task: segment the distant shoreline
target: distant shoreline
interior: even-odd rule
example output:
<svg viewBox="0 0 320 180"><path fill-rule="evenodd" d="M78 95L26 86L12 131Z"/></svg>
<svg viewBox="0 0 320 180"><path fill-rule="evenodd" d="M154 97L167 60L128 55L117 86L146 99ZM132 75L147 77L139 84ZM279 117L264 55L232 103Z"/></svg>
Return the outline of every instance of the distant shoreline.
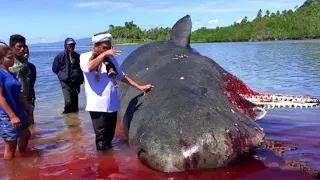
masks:
<svg viewBox="0 0 320 180"><path fill-rule="evenodd" d="M150 42L143 43L135 42L133 43L114 43L111 45L120 46L129 46L140 45L145 44ZM92 44L88 44L90 45L86 45L84 46L92 47Z"/></svg>
<svg viewBox="0 0 320 180"><path fill-rule="evenodd" d="M219 41L205 42L207 41L199 42L194 42L192 41L189 43L194 44L198 44L215 43L253 43L270 42L279 42L296 41L315 41L320 40L320 37L316 38L312 38L294 39L288 39L272 40L268 40L250 41ZM158 42L156 41L150 41L146 42L143 43L141 42L129 43L116 43L113 45L122 46L128 46L133 45L131 46L137 45L141 45L153 42Z"/></svg>
<svg viewBox="0 0 320 180"><path fill-rule="evenodd" d="M116 43L113 45L121 46L125 46L136 45L147 44L145 43L141 43L135 42L137 43ZM148 43L149 43L149 42L148 41Z"/></svg>
<svg viewBox="0 0 320 180"><path fill-rule="evenodd" d="M302 41L300 42L307 41L319 41L320 43L320 37L318 38L312 38L296 39L292 39L274 40L270 40L252 41L223 41L205 42L195 42L191 41L190 43L192 44L196 44L217 43L261 43L265 42L266 43L270 43L274 42L275 43L280 42L284 42L293 41L297 42ZM143 45L149 43L156 42L158 41L149 41L147 42L142 42L124 43L115 43L112 45L117 46L130 46ZM35 44L31 44L28 46L39 47L39 46L46 47L57 47L57 45L48 45L44 44L40 45L39 44L33 45ZM86 47L92 47L92 45L91 44L87 45L81 45L79 46Z"/></svg>
<svg viewBox="0 0 320 180"><path fill-rule="evenodd" d="M249 41L200 41L198 42L194 41L190 43L239 43L244 42L242 43L248 42L252 43L267 42L275 42L292 41L302 41L313 40L317 41L315 40L320 40L320 37L315 37L317 38L309 38L293 39L286 39L272 40L268 39L264 40L260 40L254 41L255 40Z"/></svg>

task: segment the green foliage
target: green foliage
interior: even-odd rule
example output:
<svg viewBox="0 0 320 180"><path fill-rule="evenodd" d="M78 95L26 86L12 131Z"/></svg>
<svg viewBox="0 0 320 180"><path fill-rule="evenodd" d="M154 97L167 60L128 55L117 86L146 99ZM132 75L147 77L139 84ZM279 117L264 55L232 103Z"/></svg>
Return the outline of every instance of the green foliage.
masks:
<svg viewBox="0 0 320 180"><path fill-rule="evenodd" d="M109 25L109 29L105 32L107 32L111 33L114 39L114 43L117 44L138 43L144 43L148 42L157 41L168 40L170 36L170 33L171 29L169 28L155 28L148 30L143 30L136 25L133 21L129 21L131 22L126 22L125 21L124 26L119 26Z"/></svg>
<svg viewBox="0 0 320 180"><path fill-rule="evenodd" d="M286 10L274 12L266 11L264 15L261 9L257 12L256 18L250 22L247 17L244 17L240 23L235 23L232 25L224 27L218 27L214 29L208 29L204 27L192 32L191 41L194 42L219 42L242 41L253 41L276 40L297 39L316 38L320 38L320 0L308 0L300 7L296 6L295 11L291 10ZM113 35L115 44L144 43L155 41L169 40L171 28L155 28L148 30L142 30L132 21L124 23L124 26L118 26L110 25L107 31Z"/></svg>
<svg viewBox="0 0 320 180"><path fill-rule="evenodd" d="M193 32L191 39L192 42L217 42L240 41L253 41L276 40L298 39L315 38L320 38L320 0L307 0L302 6L294 11L290 10L279 11L270 14L268 9L263 17L261 9L258 11L257 15L253 21L249 22L247 17L243 18L240 23L234 23L233 25L225 27L218 27L214 29L210 29L202 28L197 30Z"/></svg>
<svg viewBox="0 0 320 180"><path fill-rule="evenodd" d="M320 4L320 0L306 0L302 6L301 5L300 9L308 7L312 5L319 5Z"/></svg>

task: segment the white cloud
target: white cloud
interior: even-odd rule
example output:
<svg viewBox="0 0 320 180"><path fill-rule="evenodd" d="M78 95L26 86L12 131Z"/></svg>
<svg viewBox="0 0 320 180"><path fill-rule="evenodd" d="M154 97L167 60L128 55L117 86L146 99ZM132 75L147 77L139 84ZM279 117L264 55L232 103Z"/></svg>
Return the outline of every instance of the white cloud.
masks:
<svg viewBox="0 0 320 180"><path fill-rule="evenodd" d="M81 3L76 3L75 6L80 7L91 7L105 5L105 2L79 2Z"/></svg>
<svg viewBox="0 0 320 180"><path fill-rule="evenodd" d="M305 0L247 0L243 1L240 1L239 4L241 2L242 6L247 6L247 9L250 10L256 10L261 9L263 10L272 9L282 10L287 9L285 10L293 9L297 5L299 6L303 4Z"/></svg>
<svg viewBox="0 0 320 180"><path fill-rule="evenodd" d="M159 5L160 4L165 5L166 4L170 4L171 2L170 1L158 0L144 0L145 2L150 3L158 4Z"/></svg>
<svg viewBox="0 0 320 180"><path fill-rule="evenodd" d="M189 12L196 13L221 13L234 12L238 12L245 11L245 9L243 8L214 8L198 6L199 7L194 7L176 8L161 8L153 10L153 12L166 13L191 13Z"/></svg>
<svg viewBox="0 0 320 180"><path fill-rule="evenodd" d="M95 7L102 7L100 6L114 8L129 7L133 5L134 4L124 2L120 2L104 1L97 1L95 2L80 2L75 4L76 7L89 7L87 8L92 7L90 8Z"/></svg>
<svg viewBox="0 0 320 180"><path fill-rule="evenodd" d="M219 22L219 20L218 19L214 19L214 20L205 21L197 20L192 23L195 25L202 26L203 25L207 25L218 24Z"/></svg>
<svg viewBox="0 0 320 180"><path fill-rule="evenodd" d="M213 28L217 27L218 23L219 25L219 20L217 19L213 19L211 20L206 21L198 20L197 20L193 22L193 28L191 29L195 30L199 28L205 27L208 28Z"/></svg>
<svg viewBox="0 0 320 180"><path fill-rule="evenodd" d="M174 2L159 0L139 0L141 1L127 2L111 1L107 1L79 2L75 4L76 7L83 8L104 8L110 11L118 11L133 12L146 13L146 12L163 13L216 13L237 12L246 10L243 8L234 7L230 8L220 8L216 5L222 1L211 2L207 2L200 4L196 5L190 4L192 3L176 4Z"/></svg>
<svg viewBox="0 0 320 180"><path fill-rule="evenodd" d="M214 20L210 20L209 19L208 24L218 24L219 22L220 21L216 19Z"/></svg>
<svg viewBox="0 0 320 180"><path fill-rule="evenodd" d="M160 13L229 13L234 12L255 11L259 9L285 9L292 8L296 5L299 5L303 3L303 0L237 0L230 2L220 0L216 1L199 2L186 0L183 4L178 3L174 1L162 0L138 0L118 1L112 0L104 1L95 1L79 2L75 4L76 7L83 8L103 8L109 11L115 11L134 12L145 13L149 12Z"/></svg>
<svg viewBox="0 0 320 180"><path fill-rule="evenodd" d="M229 13L234 12L255 11L259 9L293 9L295 5L301 5L305 0L236 0L227 2L222 0L214 1L201 2L191 1L186 0L183 4L178 3L174 1L162 0L129 0L125 2L121 1L108 0L110 1L106 1L80 2L75 4L75 6L85 8L108 8L108 11L114 11L137 12L144 13L148 12L163 13Z"/></svg>
<svg viewBox="0 0 320 180"><path fill-rule="evenodd" d="M217 1L210 1L199 3L198 2L186 1L182 4L178 4L174 1L160 0L137 0L135 1L129 0L125 2L112 0L104 1L100 1L95 1L79 2L75 4L76 7L83 8L106 8L110 11L118 11L120 10L128 12L140 12L173 13L222 13L239 12L255 10L260 9L283 9L294 8L295 5L301 5L305 0L244 0L226 1L219 0Z"/></svg>
<svg viewBox="0 0 320 180"><path fill-rule="evenodd" d="M42 37L35 37L37 38L33 38L27 39L27 43L29 44L42 43L49 43L58 41L59 38L55 39L49 39Z"/></svg>
<svg viewBox="0 0 320 180"><path fill-rule="evenodd" d="M235 22L240 23L241 22L243 18L240 19Z"/></svg>
<svg viewBox="0 0 320 180"><path fill-rule="evenodd" d="M277 8L277 7L281 8L286 7L284 8L289 7L301 4L301 6L304 1L294 0L247 0L247 4L250 4L257 7L264 8L268 8L266 7L273 8Z"/></svg>

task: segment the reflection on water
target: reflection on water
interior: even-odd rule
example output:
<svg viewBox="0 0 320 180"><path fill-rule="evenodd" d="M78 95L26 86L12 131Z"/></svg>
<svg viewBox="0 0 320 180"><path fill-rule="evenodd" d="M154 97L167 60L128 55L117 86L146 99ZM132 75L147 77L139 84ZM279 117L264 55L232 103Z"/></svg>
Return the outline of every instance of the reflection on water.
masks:
<svg viewBox="0 0 320 180"><path fill-rule="evenodd" d="M166 179L170 180L199 179L299 179L313 179L307 173L316 176L320 168L320 136L318 132L319 126L320 109L293 109L269 110L267 116L259 122L266 132L267 143L257 150L257 155L252 159L229 168L216 169L179 173L168 174L153 171L142 165L133 151L123 140L124 133L121 126L117 125L116 137L113 142L114 149L105 154L100 154L95 151L94 134L91 121L88 113L84 111L85 102L83 88L79 96L80 112L68 115L61 115L64 103L60 86L56 77L51 71L51 64L54 57L61 49L53 48L31 49L30 56L32 62L36 65L38 72L36 87L37 100L35 114L36 125L31 128L32 136L28 152L24 154L18 154L16 159L6 163L0 157L0 179L148 179ZM197 44L191 45L202 54L212 58L224 68L239 77L253 89L261 92L295 94L300 95L309 94L320 98L320 74L319 67L320 47L318 42L286 41L287 42L245 43L229 43ZM119 59L119 63L138 46L122 46L117 48L122 50L123 54ZM86 47L82 47L77 49L80 53L90 50ZM2 140L0 140L0 156L4 149Z"/></svg>

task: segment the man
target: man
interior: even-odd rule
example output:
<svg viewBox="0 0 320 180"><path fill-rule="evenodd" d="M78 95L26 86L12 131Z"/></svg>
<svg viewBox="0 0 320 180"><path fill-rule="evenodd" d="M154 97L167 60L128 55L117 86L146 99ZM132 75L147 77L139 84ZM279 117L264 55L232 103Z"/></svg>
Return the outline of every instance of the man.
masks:
<svg viewBox="0 0 320 180"><path fill-rule="evenodd" d="M117 91L113 79L108 76L104 61L107 56L114 65L117 72L116 80L121 81L136 88L145 93L147 90L151 90L154 87L150 84L141 86L135 82L123 72L114 56L120 55L120 51L109 49L110 42L112 39L110 34L97 34L92 37L93 51L81 54L80 59L80 65L84 75L86 98L86 111L89 111L91 117L96 139L96 147L98 151L104 151L112 147L111 142L114 136L115 132L117 117L117 113L120 108L120 104ZM98 55L92 59L91 58L93 53ZM99 75L99 81L96 80L96 75Z"/></svg>
<svg viewBox="0 0 320 180"><path fill-rule="evenodd" d="M30 97L30 89L28 76L29 76L30 71L27 64L28 60L24 57L26 44L26 38L19 34L15 34L10 36L9 41L9 45L12 50L14 54L14 65L9 68L9 71L14 74L17 78L21 85L21 91L19 96L19 100L24 109L25 113L27 116L28 122L28 126L34 124L33 109L33 108L32 104L27 101ZM25 152L31 135L29 128L26 128L21 131L20 136L23 137L18 140L19 151L21 152Z"/></svg>
<svg viewBox="0 0 320 180"><path fill-rule="evenodd" d="M29 120L30 125L34 124L34 120L33 113L34 107L32 104L31 100L33 95L32 94L29 77L31 72L28 66L28 59L24 57L25 53L26 43L26 38L19 34L15 34L10 36L9 43L10 48L12 49L15 56L15 61L13 66L9 68L10 71L16 75L18 79L21 84L21 101L23 104L27 115Z"/></svg>
<svg viewBox="0 0 320 180"><path fill-rule="evenodd" d="M28 78L29 78L30 86L30 92L31 94L28 100L33 106L35 109L35 99L36 99L35 95L35 91L34 87L36 82L36 78L37 74L35 65L30 62L29 59L29 49L27 45L26 44L24 57L29 60L27 64L29 68L30 72Z"/></svg>
<svg viewBox="0 0 320 180"><path fill-rule="evenodd" d="M66 38L64 44L65 50L57 55L54 59L52 67L52 71L56 74L60 81L65 103L64 114L76 112L79 110L78 95L80 92L80 87L83 82L83 73L80 67L80 58L79 60L80 55L74 51L76 43L73 38Z"/></svg>

